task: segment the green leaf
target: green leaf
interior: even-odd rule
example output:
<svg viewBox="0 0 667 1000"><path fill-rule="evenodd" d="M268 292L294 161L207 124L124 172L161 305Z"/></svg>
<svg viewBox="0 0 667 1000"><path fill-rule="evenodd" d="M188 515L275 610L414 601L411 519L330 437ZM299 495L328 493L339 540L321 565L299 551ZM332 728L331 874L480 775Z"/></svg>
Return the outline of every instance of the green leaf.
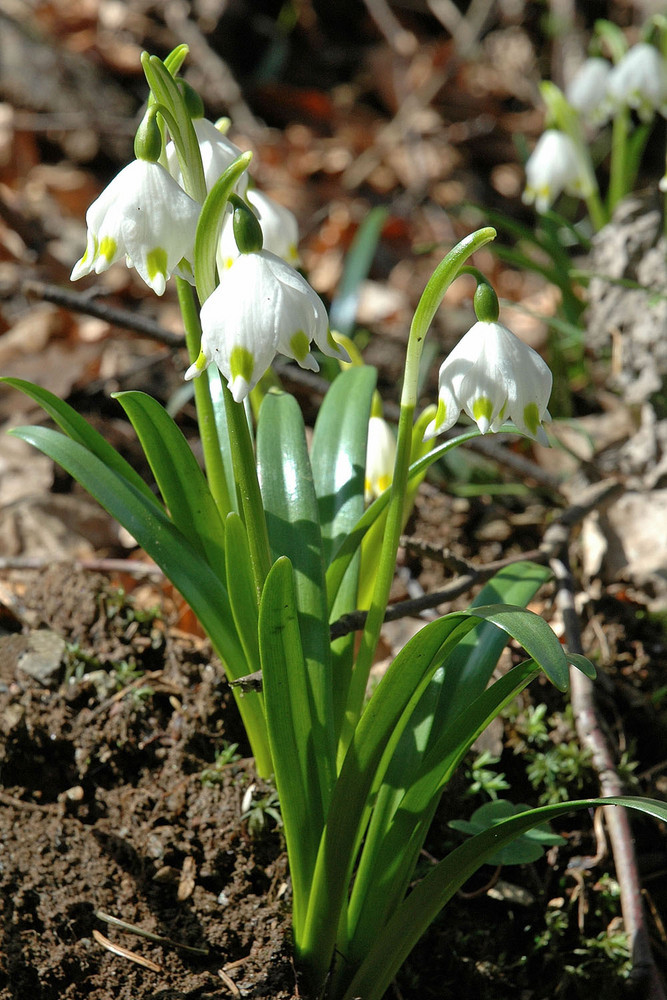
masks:
<svg viewBox="0 0 667 1000"><path fill-rule="evenodd" d="M260 659L258 631L258 617L257 596L246 529L240 516L232 511L225 521L226 563L227 574L226 581L234 623L245 653L246 660L252 672L259 669Z"/></svg>
<svg viewBox="0 0 667 1000"><path fill-rule="evenodd" d="M324 552L325 564L329 564L333 556L364 512L364 482L368 425L377 376L376 368L368 366L356 366L344 371L333 381L322 402L314 428L311 452L312 473L317 497Z"/></svg>
<svg viewBox="0 0 667 1000"><path fill-rule="evenodd" d="M416 862L441 793L470 747L502 709L514 699L539 672L533 660L527 660L511 670L468 704L458 717L444 729L437 731L427 750L419 745L419 721L413 716L395 750L376 804L363 849L348 910L348 947L341 941L338 946L353 966L363 958L377 935L378 929L401 901L412 877ZM401 762L411 733L417 748L411 755L412 765L407 771L401 771ZM442 686L446 691L451 655L437 672L442 675ZM417 713L423 706L423 698L417 707Z"/></svg>
<svg viewBox="0 0 667 1000"><path fill-rule="evenodd" d="M391 918L378 932L377 939L345 992L343 1000L352 1000L361 996L366 1000L379 1000L412 949L441 910L468 878L496 852L533 827L579 809L588 809L602 805L624 807L637 810L667 822L667 804L650 799L619 796L605 799L596 798L548 805L514 816L471 838L435 866L394 912Z"/></svg>
<svg viewBox="0 0 667 1000"><path fill-rule="evenodd" d="M377 374L373 367L351 367L335 379L324 398L315 424L310 454L321 528L325 566L362 515L364 508L364 477L368 424ZM354 661L355 635L351 633L331 643L333 689L334 736L337 744ZM330 610L330 618L335 619L357 608L359 556L350 565Z"/></svg>
<svg viewBox="0 0 667 1000"><path fill-rule="evenodd" d="M450 614L426 626L400 651L370 699L353 733L333 795L326 827L322 838L302 940L296 940L297 948L305 964L313 970L315 980L324 975L333 954L336 933L353 869L356 853L368 823L370 794L383 780L395 749L431 677L453 648L474 625L477 618L491 621L515 638L558 686L568 686L568 663L557 637L539 616L520 608L494 605Z"/></svg>
<svg viewBox="0 0 667 1000"><path fill-rule="evenodd" d="M565 838L555 834L546 823L532 828L487 858L485 863L491 865L526 864L536 861L542 856L546 847L567 844ZM448 823L451 828L468 835L475 835L489 829L507 818L529 810L530 806L523 804L514 804L502 798L484 804L475 811L469 820L453 820Z"/></svg>
<svg viewBox="0 0 667 1000"><path fill-rule="evenodd" d="M219 576L223 576L225 563L224 540L224 526L205 478L190 447L180 429L157 401L143 392L132 391L113 394L123 407L136 432L172 520Z"/></svg>
<svg viewBox="0 0 667 1000"><path fill-rule="evenodd" d="M23 392L38 403L52 418L66 435L86 448L104 463L107 468L116 472L144 497L160 509L160 505L148 486L128 462L68 404L44 388L21 379L5 377L0 379L4 383Z"/></svg>
<svg viewBox="0 0 667 1000"><path fill-rule="evenodd" d="M459 644L448 660L447 685L433 692L437 706L433 719L433 732L438 733L485 689L497 664L500 655L508 640L508 632L489 621L482 621ZM524 608L540 588L552 575L549 568L532 562L518 562L503 568L486 583L470 604L470 609L500 603Z"/></svg>
<svg viewBox="0 0 667 1000"><path fill-rule="evenodd" d="M257 472L265 511L267 528L273 559L287 555L293 568L296 600L306 673L310 694L310 722L317 763L320 773L320 801L325 812L335 774L333 734L333 693L324 565L318 510L301 411L295 398L285 393L272 391L265 398L261 407L257 431Z"/></svg>
<svg viewBox="0 0 667 1000"><path fill-rule="evenodd" d="M287 557L281 557L273 565L265 581L259 611L259 641L268 731L288 850L293 890L293 915L294 933L298 937L305 914L308 896L324 814L322 809L317 751L311 724L310 694L301 643L296 595L291 565Z"/></svg>
<svg viewBox="0 0 667 1000"><path fill-rule="evenodd" d="M370 210L356 233L346 257L337 295L332 302L330 310L330 324L333 329L346 336L350 335L354 326L361 283L368 275L382 230L388 215L386 207L379 206Z"/></svg>
<svg viewBox="0 0 667 1000"><path fill-rule="evenodd" d="M246 675L249 671L233 625L227 590L208 564L152 497L148 498L121 474L81 444L52 429L39 427L14 428L10 433L30 443L59 464L83 486L101 505L127 529L141 547L151 556L182 595L199 619L224 663L227 676L233 679ZM242 696L234 691L260 772L267 775L271 770L264 718L261 703L255 692Z"/></svg>

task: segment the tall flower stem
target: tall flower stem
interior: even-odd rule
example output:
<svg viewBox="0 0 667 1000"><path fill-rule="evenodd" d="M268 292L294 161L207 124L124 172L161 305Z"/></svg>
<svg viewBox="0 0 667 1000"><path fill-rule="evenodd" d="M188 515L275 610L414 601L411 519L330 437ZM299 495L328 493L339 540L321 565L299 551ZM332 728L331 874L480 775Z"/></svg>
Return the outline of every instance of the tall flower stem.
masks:
<svg viewBox="0 0 667 1000"><path fill-rule="evenodd" d="M448 287L458 275L470 256L495 237L496 233L492 227L485 227L467 237L451 250L437 268L426 286L415 313L409 335L399 417L395 464L383 543L371 602L350 687L340 740L339 759L349 743L361 713L369 675L383 622L395 569L396 558L404 519L406 490L410 459L412 431L417 401L420 360L427 331Z"/></svg>
<svg viewBox="0 0 667 1000"><path fill-rule="evenodd" d="M207 378L201 378L194 381L195 401L200 435L209 487L223 520L233 508L230 498L221 452L221 447L218 435L213 404ZM199 355L201 340L201 331L198 311L192 287L183 279L177 277L176 282L179 303L182 315L189 358L192 363Z"/></svg>
<svg viewBox="0 0 667 1000"><path fill-rule="evenodd" d="M626 154L629 135L630 117L628 108L624 107L616 112L613 119L610 164L610 173L608 193L608 208L610 217L616 206L626 194L627 186L626 174L627 170Z"/></svg>
<svg viewBox="0 0 667 1000"><path fill-rule="evenodd" d="M265 513L258 480L254 450L244 404L235 402L228 387L223 383L223 393L235 479L240 499L247 535L258 602L260 597L265 579L272 563Z"/></svg>

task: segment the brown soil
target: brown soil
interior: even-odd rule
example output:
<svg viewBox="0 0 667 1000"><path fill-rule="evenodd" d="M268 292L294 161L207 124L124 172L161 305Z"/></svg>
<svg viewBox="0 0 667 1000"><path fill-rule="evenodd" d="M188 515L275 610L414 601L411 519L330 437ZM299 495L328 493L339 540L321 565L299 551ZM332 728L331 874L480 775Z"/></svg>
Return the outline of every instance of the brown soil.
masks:
<svg viewBox="0 0 667 1000"><path fill-rule="evenodd" d="M285 854L273 820L267 816L265 829L254 835L241 814L242 800L252 782L255 802L264 793L249 760L238 759L216 770L215 754L231 741L243 741L236 712L221 681L221 671L203 642L174 632L152 617L142 623L122 609L104 578L64 575L55 568L25 594L26 604L86 656L87 666L69 652L70 678L57 673L46 688L20 669L24 659L5 645L0 653L0 703L1 751L0 836L3 846L0 879L3 902L0 997L38 1000L87 997L91 1000L238 996L286 998L293 996L294 977L289 950L289 889ZM158 944L106 925L100 910L169 940ZM126 659L147 672L121 689L107 670ZM111 953L96 937L98 933L155 965L152 970Z"/></svg>

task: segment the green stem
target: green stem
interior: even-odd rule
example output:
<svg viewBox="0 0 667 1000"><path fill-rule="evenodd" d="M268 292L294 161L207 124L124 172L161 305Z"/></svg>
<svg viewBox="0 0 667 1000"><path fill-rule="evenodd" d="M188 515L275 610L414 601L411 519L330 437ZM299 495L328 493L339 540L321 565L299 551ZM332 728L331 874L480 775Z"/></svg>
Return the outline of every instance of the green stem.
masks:
<svg viewBox="0 0 667 1000"><path fill-rule="evenodd" d="M198 422L209 486L223 521L232 508L216 425L214 408L207 378L198 378L193 381ZM176 278L179 303L183 319L187 347L190 360L192 363L199 354L201 342L201 330L196 302L192 287L184 279Z"/></svg>
<svg viewBox="0 0 667 1000"><path fill-rule="evenodd" d="M628 139L630 120L628 108L622 108L616 112L613 119L610 164L610 175L608 195L608 212L610 217L617 205L626 194L626 146Z"/></svg>
<svg viewBox="0 0 667 1000"><path fill-rule="evenodd" d="M259 485L254 451L244 405L240 403L235 402L228 387L223 382L223 394L235 477L248 539L258 602L260 598L265 580L272 563L265 513Z"/></svg>
<svg viewBox="0 0 667 1000"><path fill-rule="evenodd" d="M382 626L395 570L396 556L403 527L406 491L410 461L412 430L417 401L420 361L426 334L438 307L447 289L471 255L495 237L496 231L490 227L486 227L467 237L451 250L436 269L425 289L415 313L409 336L398 426L396 457L385 530L373 594L351 682L341 733L338 760L342 759L361 714L369 676Z"/></svg>

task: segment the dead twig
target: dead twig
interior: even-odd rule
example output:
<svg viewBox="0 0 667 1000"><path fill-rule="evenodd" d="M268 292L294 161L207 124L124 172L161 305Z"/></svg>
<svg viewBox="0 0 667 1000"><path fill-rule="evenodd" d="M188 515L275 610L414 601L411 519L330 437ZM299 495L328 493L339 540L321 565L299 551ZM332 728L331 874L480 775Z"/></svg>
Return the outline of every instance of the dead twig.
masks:
<svg viewBox="0 0 667 1000"><path fill-rule="evenodd" d="M145 968L158 973L162 972L162 967L138 954L130 950L111 941L103 935L97 929L93 929L92 933L93 937L100 945L113 954L127 959Z"/></svg>
<svg viewBox="0 0 667 1000"><path fill-rule="evenodd" d="M200 948L187 945L171 938L156 934L148 931L138 926L125 921L101 910L95 911L95 917L108 925L114 926L129 933L142 937L155 943L161 944L181 949L191 953L203 956L207 956L210 951L206 948Z"/></svg>
<svg viewBox="0 0 667 1000"><path fill-rule="evenodd" d="M631 944L633 967L629 977L644 1000L665 1000L665 992L651 950L648 931L646 925L641 886L628 815L624 808L617 807L606 810L606 820L621 898L621 906L625 929ZM582 746L590 750L594 767L598 774L602 796L615 796L623 793L623 786L617 771L612 751L597 714L593 682L579 670L570 668L571 700L577 733ZM557 603L564 621L568 649L581 654L582 648L578 616L574 604L574 585L566 554L560 558L552 558L551 565L557 584Z"/></svg>
<svg viewBox="0 0 667 1000"><path fill-rule="evenodd" d="M78 313L89 315L107 322L112 325L137 332L170 347L184 347L185 340L183 335L174 333L161 326L155 321L130 311L107 305L94 299L89 292L76 292L63 289L58 286L32 279L27 279L21 283L21 290L26 296L46 301Z"/></svg>

